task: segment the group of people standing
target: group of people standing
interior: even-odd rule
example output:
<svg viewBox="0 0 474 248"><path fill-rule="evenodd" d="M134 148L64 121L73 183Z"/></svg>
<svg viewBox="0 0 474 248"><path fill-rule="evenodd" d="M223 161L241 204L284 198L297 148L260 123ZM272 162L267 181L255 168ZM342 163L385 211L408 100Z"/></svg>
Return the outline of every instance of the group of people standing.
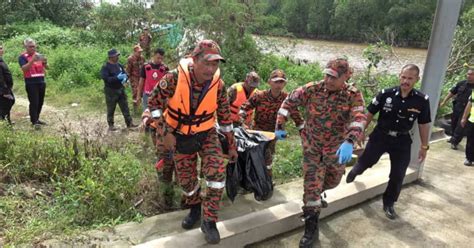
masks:
<svg viewBox="0 0 474 248"><path fill-rule="evenodd" d="M101 69L107 108L107 120L110 132L116 130L114 123L114 113L117 103L121 109L128 128L136 127L131 118L124 86L131 83L134 108L143 107L142 124L153 130L152 137L157 148L158 164L162 174L161 180L170 184L175 172L190 213L182 220L182 228L192 229L202 217L201 228L208 243L215 244L220 242L220 235L216 225L221 198L225 185L225 160L236 161L238 154L232 128L236 126L275 133L276 139L268 144L265 151L265 163L268 174L272 176L272 162L277 140L284 140L287 136L285 125L289 116L295 123L302 141L304 189L303 195L305 231L299 247L310 247L319 237L318 225L321 208L326 207L327 203L322 197L323 192L339 185L345 170L345 164L351 160L354 145L364 139L367 126L378 112L378 120L364 152L345 180L349 183L377 162L383 153L389 153L391 164L390 177L383 199L383 210L388 218L393 219L397 217L394 207L400 193L403 180L410 161L412 138L409 132L416 121L419 129L421 143L418 154L420 163L425 159L428 149L429 124L431 120L429 97L413 87L419 80L420 70L415 64L408 64L401 68L398 86L382 90L370 103L365 112L365 104L361 92L354 86L347 82L352 75L352 70L346 58L336 58L329 61L324 67L322 80L310 82L288 93L283 90L289 79L283 70L276 69L270 73L267 82L270 86L268 90L257 90L262 78L254 71L249 72L243 82L236 83L226 90L219 67L221 62L225 62L218 44L211 40L201 40L189 55L180 60L176 69L171 70L163 63L164 49L152 50L150 62L145 62L140 44L135 45L125 68L118 62L121 53L114 48L107 52L108 60ZM45 71L48 67L46 58L37 52L35 42L28 38L24 43L26 51L20 55L19 62L23 71L30 105L30 119L33 125L45 125L39 118L45 94ZM456 95L456 115L461 126L474 126L474 115L471 111L473 94L467 91L474 82L473 70L469 69L467 82L458 84L441 104ZM12 77L1 57L3 50L0 46L0 90L1 118L10 121L9 113L14 101ZM224 156L218 136L218 131L226 136L228 155ZM201 171L206 187L202 190L197 165L198 157L201 163ZM468 138L468 149L474 149L474 138ZM457 139L454 134L451 143L457 145ZM468 162L472 164L474 158L468 157Z"/></svg>
<svg viewBox="0 0 474 248"><path fill-rule="evenodd" d="M347 82L353 73L346 58L337 58L329 61L323 70L324 78L320 81L310 82L288 94L283 90L288 80L284 70L276 69L269 75L267 82L270 86L268 90L257 90L262 78L254 71L248 72L244 81L234 84L226 91L220 75L219 63L225 62L218 44L211 40L201 40L190 55L180 60L178 67L164 75L149 96L147 113L143 122L156 127L156 141L159 152L159 161L177 174L177 180L182 189L186 204L190 210L181 223L184 229L191 229L202 219L201 228L208 243L213 244L219 243L220 237L217 227L219 204L225 185L225 160L217 133L221 132L226 136L229 151L227 159L232 162L238 158L232 127L239 126L256 130L274 132L277 140L283 140L288 136L284 126L289 117L293 119L301 137L303 150L303 171L304 179L303 210L305 222L305 232L300 242L300 247L310 247L319 237L318 226L320 210L328 204L322 197L323 191L338 186L345 171L345 164L351 160L354 145L365 137L364 132L375 114L380 113L377 125L372 133L366 150L348 176L347 182L351 182L368 168L374 165L385 151L391 155L391 169L390 178L384 197L384 211L388 218L393 219L397 216L394 209L410 159L411 138L409 131L416 121L420 130L421 145L418 154L420 162L424 160L428 149L428 131L431 120L428 96L413 88L419 77L419 68L411 63L403 67L399 76L400 86L382 90L372 101L366 115L364 102L361 92L355 87ZM272 162L276 140L267 145L265 153L265 164L270 177L272 173ZM201 163L201 171L206 187L202 191L197 166L199 156ZM300 107L305 109L303 116L299 111Z"/></svg>

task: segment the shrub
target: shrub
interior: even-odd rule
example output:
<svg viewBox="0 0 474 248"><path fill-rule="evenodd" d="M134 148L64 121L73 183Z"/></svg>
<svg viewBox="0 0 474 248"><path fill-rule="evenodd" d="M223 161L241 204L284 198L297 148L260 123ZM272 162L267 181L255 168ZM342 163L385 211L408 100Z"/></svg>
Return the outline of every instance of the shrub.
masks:
<svg viewBox="0 0 474 248"><path fill-rule="evenodd" d="M129 219L137 215L132 203L140 189L139 182L146 172L139 159L135 156L141 148L133 145L114 142L110 145L103 143L99 140L81 140L75 136L65 135L61 138L38 133L33 133L25 131L13 131L4 124L0 123L0 170L3 180L14 180L18 183L23 182L53 182L54 189L54 211L65 212L71 217L72 222L77 225L86 225L98 223L109 223L116 219L124 218Z"/></svg>

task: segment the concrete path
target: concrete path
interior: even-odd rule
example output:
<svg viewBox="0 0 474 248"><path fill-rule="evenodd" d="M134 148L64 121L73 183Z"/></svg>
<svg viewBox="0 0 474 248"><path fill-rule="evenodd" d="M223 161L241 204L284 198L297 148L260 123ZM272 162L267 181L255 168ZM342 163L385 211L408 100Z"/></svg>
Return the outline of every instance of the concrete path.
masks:
<svg viewBox="0 0 474 248"><path fill-rule="evenodd" d="M404 188L396 208L401 218L392 222L383 215L380 197L367 201L380 194L384 191L389 172L388 156L383 156L378 164L359 177L351 184L346 184L344 179L338 187L328 192L329 207L323 210L321 228L321 246L326 247L399 247L470 247L469 242L474 239L473 192L474 167L463 166L464 155L463 151L452 151L444 140L432 144L425 168L424 180ZM228 199L223 199L218 226L222 239L220 245L211 247L242 247L253 243L250 247L297 247L302 231L303 222L298 218L301 214L302 179L290 183L277 186L272 198L264 202L256 202L251 194L238 196L233 205ZM108 230L92 231L81 235L79 242L67 243L53 239L43 243L43 247L128 247L136 245L138 247L198 247L207 246L202 234L198 228L188 231L182 229L179 224L188 211L178 211L148 218L140 223L130 223L119 225ZM416 172L410 168L404 181L413 182L416 178ZM276 235L274 239L259 244L255 243Z"/></svg>
<svg viewBox="0 0 474 248"><path fill-rule="evenodd" d="M448 143L443 141L433 144L424 168L423 179L404 187L398 202L395 207L400 217L394 221L387 219L384 215L380 196L373 199L340 212L322 220L320 226L320 241L316 247L368 247L474 247L474 167L463 166L464 156L464 146L457 151L451 150ZM264 242L248 246L258 248L283 247L297 247L304 230L301 228L294 231ZM356 182L363 181L363 178L357 178Z"/></svg>

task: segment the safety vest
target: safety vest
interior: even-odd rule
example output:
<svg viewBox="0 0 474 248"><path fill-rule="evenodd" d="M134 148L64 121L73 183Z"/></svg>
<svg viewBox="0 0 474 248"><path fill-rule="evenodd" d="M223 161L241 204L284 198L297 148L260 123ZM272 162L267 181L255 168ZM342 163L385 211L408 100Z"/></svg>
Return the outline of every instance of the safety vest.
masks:
<svg viewBox="0 0 474 248"><path fill-rule="evenodd" d="M35 61L27 72L23 71L24 77L25 78L32 78L43 77L45 76L45 72L43 62L41 61ZM32 55L30 55L25 52L21 56L25 57L28 62L32 59Z"/></svg>
<svg viewBox="0 0 474 248"><path fill-rule="evenodd" d="M248 98L246 96L245 90L243 86L243 83L237 83L235 89L236 87L236 97L234 101L230 104L231 116L231 120L234 122L240 122L240 120L239 111L242 104L246 102ZM251 122L252 118L253 110L249 110L251 111L247 111L247 113L245 123L248 124ZM255 93L256 89L254 89L250 94L249 98Z"/></svg>
<svg viewBox="0 0 474 248"><path fill-rule="evenodd" d="M196 109L191 109L192 105L191 100L193 96L192 91L193 87L188 67L191 62L192 64L192 59L182 59L179 64L178 69L178 79L175 92L172 97L168 100L168 105L164 113L164 117L166 122L177 131L185 135L190 135L208 130L213 128L216 120L215 113L218 107L217 101L218 87L220 80L220 70L218 69L214 75L213 78L208 87L203 88L200 99L197 105Z"/></svg>
<svg viewBox="0 0 474 248"><path fill-rule="evenodd" d="M469 122L474 123L474 104L471 105L469 120L468 118ZM471 94L471 100L470 98L471 103L474 103L474 90Z"/></svg>
<svg viewBox="0 0 474 248"><path fill-rule="evenodd" d="M152 69L154 68L150 64L146 64L144 68L145 68L145 73L146 75L144 89L144 93L150 95L156 85L159 81L167 72L165 67L161 65L159 69Z"/></svg>

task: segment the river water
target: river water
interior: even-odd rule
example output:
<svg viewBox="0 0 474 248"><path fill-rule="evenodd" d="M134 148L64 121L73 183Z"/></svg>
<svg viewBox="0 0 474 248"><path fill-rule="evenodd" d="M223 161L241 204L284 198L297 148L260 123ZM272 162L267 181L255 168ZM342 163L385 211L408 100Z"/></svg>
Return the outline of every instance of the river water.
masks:
<svg viewBox="0 0 474 248"><path fill-rule="evenodd" d="M332 58L343 56L347 56L349 62L357 72L363 70L368 65L368 61L363 56L363 51L369 44L317 40L262 36L253 36L259 46L264 52L277 54L283 56L287 56L295 60L305 60L309 62L317 62L322 65ZM410 63L416 64L423 70L427 54L427 49L403 48L393 47L391 52L384 53L385 57L378 66L377 72L385 71L391 73L398 73L403 65Z"/></svg>

